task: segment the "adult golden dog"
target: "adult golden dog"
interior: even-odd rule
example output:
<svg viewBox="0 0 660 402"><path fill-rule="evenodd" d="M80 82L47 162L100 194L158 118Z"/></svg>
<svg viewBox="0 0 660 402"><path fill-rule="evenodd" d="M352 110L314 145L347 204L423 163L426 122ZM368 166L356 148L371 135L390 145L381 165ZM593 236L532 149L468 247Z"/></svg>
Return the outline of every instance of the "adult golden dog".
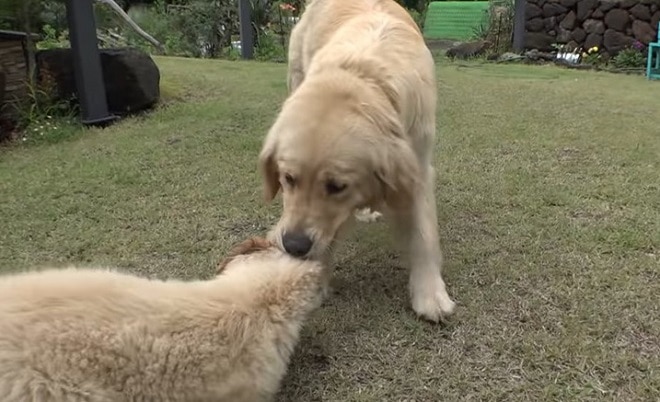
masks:
<svg viewBox="0 0 660 402"><path fill-rule="evenodd" d="M153 280L103 269L65 269L31 272L0 277L0 400L4 402L122 402L126 401L235 402L271 401L278 390L305 319L321 302L325 287L321 263L296 259L256 238L239 245L219 267L220 274L213 279L201 281Z"/></svg>
<svg viewBox="0 0 660 402"><path fill-rule="evenodd" d="M436 82L434 61L417 26L406 11L392 0L311 0L290 38L288 81L290 94L265 139L259 159L267 199L272 200L281 188L283 195L283 215L270 235L278 245L292 255L314 259L328 259L334 243L359 210L381 211L393 221L398 238L409 257L411 305L418 315L436 322L453 312L454 304L447 292L441 273L442 256L439 245L434 188L433 150L435 145Z"/></svg>

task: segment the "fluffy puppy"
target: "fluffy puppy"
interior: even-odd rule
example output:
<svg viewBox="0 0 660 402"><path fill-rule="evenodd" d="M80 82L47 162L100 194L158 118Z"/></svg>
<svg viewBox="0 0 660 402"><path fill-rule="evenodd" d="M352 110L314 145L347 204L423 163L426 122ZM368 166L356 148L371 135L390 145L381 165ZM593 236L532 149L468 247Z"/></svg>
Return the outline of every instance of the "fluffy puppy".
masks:
<svg viewBox="0 0 660 402"><path fill-rule="evenodd" d="M221 274L210 280L185 282L176 280L152 280L105 269L80 268L52 269L0 277L0 399L4 402L58 402L62 401L111 402L133 401L238 402L271 401L278 390L305 318L320 305L323 293L322 268L319 263L295 259L273 247L260 238L241 243L221 265Z"/></svg>
<svg viewBox="0 0 660 402"><path fill-rule="evenodd" d="M259 162L266 198L271 201L282 190L283 208L280 219L272 233L272 239L283 249L295 256L326 261L328 267L334 245L356 215L361 220L373 220L380 216L363 211L382 212L393 225L401 248L408 254L410 271L409 287L413 310L420 316L436 322L453 313L454 307L441 274L442 257L438 236L433 159L435 145L437 93L434 61L417 26L405 9L392 0L310 0L290 37L288 76L289 96L264 140Z"/></svg>

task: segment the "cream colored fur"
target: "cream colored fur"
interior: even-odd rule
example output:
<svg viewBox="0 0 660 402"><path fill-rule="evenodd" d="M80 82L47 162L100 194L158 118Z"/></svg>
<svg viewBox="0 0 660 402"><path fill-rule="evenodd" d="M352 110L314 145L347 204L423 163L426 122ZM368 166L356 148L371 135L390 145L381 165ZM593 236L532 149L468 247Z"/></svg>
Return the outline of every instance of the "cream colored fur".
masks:
<svg viewBox="0 0 660 402"><path fill-rule="evenodd" d="M255 402L272 400L284 375L304 318L320 304L323 291L320 264L294 259L276 249L232 258L220 275L211 280L190 282L151 280L106 269L77 268L53 269L0 277L0 400L4 402L122 402L126 401Z"/></svg>
<svg viewBox="0 0 660 402"><path fill-rule="evenodd" d="M282 189L283 209L280 220L271 233L273 240L283 247L283 234L289 232L305 233L314 242L308 257L330 261L333 245L355 218L362 221L376 220L380 211L393 222L398 241L409 258L410 272L409 286L413 310L419 315L436 322L454 311L454 303L449 296L441 272L442 258L438 235L433 160L435 144L437 93L434 62L418 28L407 12L392 0L311 0L290 38L288 81L290 94L265 139L259 160L266 196L270 200Z"/></svg>

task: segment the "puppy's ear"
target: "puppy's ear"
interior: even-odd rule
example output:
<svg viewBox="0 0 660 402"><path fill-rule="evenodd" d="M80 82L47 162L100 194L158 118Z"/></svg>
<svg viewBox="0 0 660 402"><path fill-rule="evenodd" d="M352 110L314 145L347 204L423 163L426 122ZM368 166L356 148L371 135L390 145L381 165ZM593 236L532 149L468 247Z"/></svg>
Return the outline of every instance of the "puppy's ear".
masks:
<svg viewBox="0 0 660 402"><path fill-rule="evenodd" d="M267 136L258 159L259 171L262 179L262 183L264 191L264 197L267 202L272 201L277 194L280 188L279 175L279 171L275 161L276 141L271 131Z"/></svg>
<svg viewBox="0 0 660 402"><path fill-rule="evenodd" d="M264 238L258 237L253 237L235 245L228 253L228 254L218 265L216 273L219 275L234 258L240 255L245 255L265 250L273 246L271 242Z"/></svg>
<svg viewBox="0 0 660 402"><path fill-rule="evenodd" d="M395 209L408 209L412 203L417 192L421 191L421 173L419 164L416 156L413 150L403 139L397 137L390 139L382 145L382 149L377 153L375 167L375 176L380 181L383 191L384 199L385 203Z"/></svg>

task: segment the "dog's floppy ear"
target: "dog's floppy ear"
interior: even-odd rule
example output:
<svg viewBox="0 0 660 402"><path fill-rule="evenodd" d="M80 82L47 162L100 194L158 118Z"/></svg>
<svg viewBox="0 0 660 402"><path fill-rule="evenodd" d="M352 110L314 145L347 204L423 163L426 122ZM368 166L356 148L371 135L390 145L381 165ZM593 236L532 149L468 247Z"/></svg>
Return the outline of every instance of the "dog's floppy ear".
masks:
<svg viewBox="0 0 660 402"><path fill-rule="evenodd" d="M276 145L275 136L270 132L268 133L258 159L259 171L262 179L262 183L264 191L264 197L268 203L272 201L277 194L280 188L279 173L277 165L275 161Z"/></svg>
<svg viewBox="0 0 660 402"><path fill-rule="evenodd" d="M408 143L404 140L398 137L393 137L381 145L382 149L377 154L375 160L375 176L380 182L383 190L384 200L387 204L396 209L406 209L411 205L417 192L422 190L419 164L416 155Z"/></svg>

